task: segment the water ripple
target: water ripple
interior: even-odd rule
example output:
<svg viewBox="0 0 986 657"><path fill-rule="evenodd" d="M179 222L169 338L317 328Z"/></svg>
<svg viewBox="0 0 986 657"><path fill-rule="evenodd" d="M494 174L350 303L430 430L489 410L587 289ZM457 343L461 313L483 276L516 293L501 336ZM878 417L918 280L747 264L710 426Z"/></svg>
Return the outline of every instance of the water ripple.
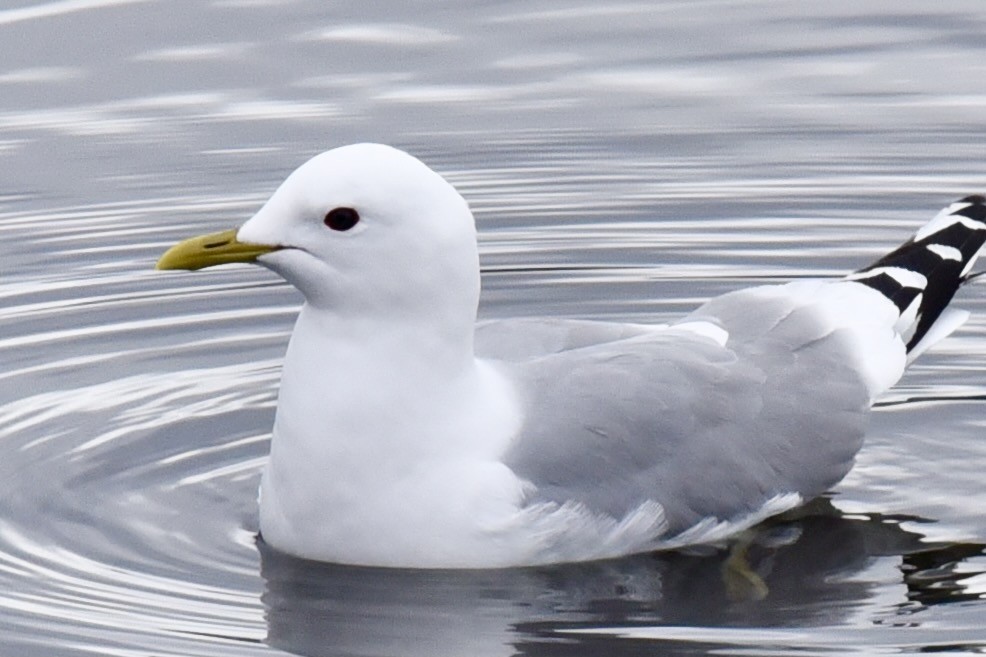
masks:
<svg viewBox="0 0 986 657"><path fill-rule="evenodd" d="M191 276L151 271L158 254L181 237L235 226L248 218L300 159L335 144L369 139L394 143L419 155L462 190L478 218L484 284L483 317L543 315L663 322L737 286L841 274L880 256L947 202L982 189L982 93L967 81L982 79L984 12L967 7L775 3L768 12L744 2L486 5L320 5L309 0L214 0L191 12L154 0L27 0L0 10L1 161L5 175L0 211L0 652L27 656L308 654L411 655L794 653L981 651L986 587L982 483L986 305L981 286L969 285L955 301L974 316L957 334L917 362L900 386L882 401L855 469L826 501L717 547L578 566L496 572L416 572L342 567L290 559L257 545L256 493L275 407L279 367L300 297L267 271L234 266Z"/></svg>

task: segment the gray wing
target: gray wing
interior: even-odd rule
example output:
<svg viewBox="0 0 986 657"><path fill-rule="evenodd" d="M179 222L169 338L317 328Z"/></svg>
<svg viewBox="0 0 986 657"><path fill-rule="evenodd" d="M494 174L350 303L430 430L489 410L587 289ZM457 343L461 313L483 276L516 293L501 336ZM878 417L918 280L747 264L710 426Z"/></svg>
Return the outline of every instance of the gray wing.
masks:
<svg viewBox="0 0 986 657"><path fill-rule="evenodd" d="M519 438L506 457L506 464L537 487L531 501L578 501L593 510L620 518L647 499L663 504L671 536L708 517L726 520L757 510L778 494L799 493L806 500L823 492L846 475L861 444L869 403L867 390L852 367L850 351L841 332L827 333L810 307L793 307L789 300L757 298L751 313L751 300L741 291L714 300L684 320L711 320L730 332L725 346L687 330L642 331L624 339L599 340L525 361L504 364L519 383L526 400L526 418Z"/></svg>
<svg viewBox="0 0 986 657"><path fill-rule="evenodd" d="M525 361L537 357L625 339L651 333L667 325L649 325L580 320L541 318L521 318L509 320L491 320L477 324L475 335L475 351L478 357L507 361Z"/></svg>

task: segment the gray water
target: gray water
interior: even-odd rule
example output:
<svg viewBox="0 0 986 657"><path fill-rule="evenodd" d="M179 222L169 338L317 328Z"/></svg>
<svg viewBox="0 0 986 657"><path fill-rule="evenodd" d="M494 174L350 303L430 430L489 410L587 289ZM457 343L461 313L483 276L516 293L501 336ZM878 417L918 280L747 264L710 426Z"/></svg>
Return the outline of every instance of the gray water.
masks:
<svg viewBox="0 0 986 657"><path fill-rule="evenodd" d="M152 272L157 255L179 238L234 226L246 219L291 169L320 150L363 139L391 143L417 154L456 184L470 201L479 224L484 278L483 317L539 315L642 321L670 320L709 296L749 284L840 274L883 254L949 201L986 188L983 142L986 125L986 6L979 2L683 2L323 3L316 0L5 0L0 9L0 655L115 655L598 655L677 654L807 655L986 651L986 533L985 438L986 289L970 284L956 301L975 315L956 335L919 361L878 410L856 468L829 498L723 546L574 566L465 573L361 569L303 562L272 553L257 543L255 493L269 441L281 359L300 296L264 269L234 266L197 274Z"/></svg>

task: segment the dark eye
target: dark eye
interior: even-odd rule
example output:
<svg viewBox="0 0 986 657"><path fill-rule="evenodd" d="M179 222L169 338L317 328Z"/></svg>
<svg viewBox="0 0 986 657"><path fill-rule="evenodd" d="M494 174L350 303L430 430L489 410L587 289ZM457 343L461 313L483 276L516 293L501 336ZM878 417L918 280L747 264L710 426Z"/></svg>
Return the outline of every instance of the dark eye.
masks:
<svg viewBox="0 0 986 657"><path fill-rule="evenodd" d="M354 227L359 221L359 215L355 209L344 207L340 207L332 210L327 213L324 219L324 224L332 230L341 231L347 231Z"/></svg>

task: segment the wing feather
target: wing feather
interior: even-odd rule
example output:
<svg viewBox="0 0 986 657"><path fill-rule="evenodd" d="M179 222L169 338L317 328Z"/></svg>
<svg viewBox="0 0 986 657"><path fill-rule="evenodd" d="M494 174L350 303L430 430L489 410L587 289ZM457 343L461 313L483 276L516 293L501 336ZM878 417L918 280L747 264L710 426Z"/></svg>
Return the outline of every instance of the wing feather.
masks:
<svg viewBox="0 0 986 657"><path fill-rule="evenodd" d="M663 505L673 535L708 517L725 520L750 513L778 495L797 493L806 499L822 493L845 476L862 441L869 401L868 391L852 362L851 334L813 314L810 307L756 289L722 297L694 315L722 326L730 335L725 344L688 330L672 327L545 354L536 359L508 364L526 402L526 421L504 462L532 485L531 501L579 502L595 512L621 518L648 500Z"/></svg>

